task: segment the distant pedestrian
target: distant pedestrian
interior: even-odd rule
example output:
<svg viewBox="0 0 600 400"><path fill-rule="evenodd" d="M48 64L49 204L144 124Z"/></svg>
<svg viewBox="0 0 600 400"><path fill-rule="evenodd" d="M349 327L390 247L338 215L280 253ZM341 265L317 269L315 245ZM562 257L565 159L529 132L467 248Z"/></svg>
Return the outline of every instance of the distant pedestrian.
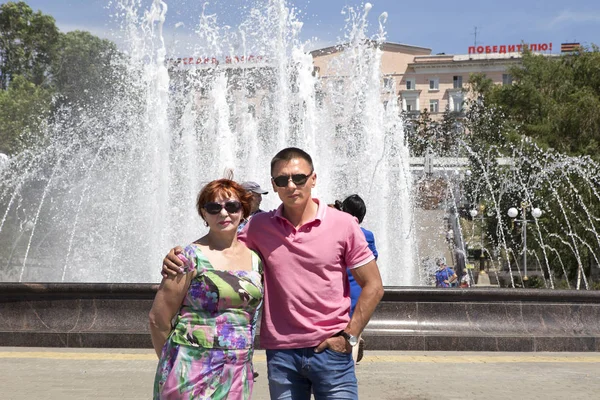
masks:
<svg viewBox="0 0 600 400"><path fill-rule="evenodd" d="M250 214L248 217L241 222L238 228L238 234L242 229L254 215L264 212L260 207L262 200L262 195L268 194L268 191L260 187L258 183L252 181L242 182L241 186L252 195L252 204Z"/></svg>
<svg viewBox="0 0 600 400"><path fill-rule="evenodd" d="M445 288L449 287L454 286L458 278L457 275L452 268L448 267L444 258L439 258L435 261L439 268L435 274L436 278L436 287L440 287Z"/></svg>
<svg viewBox="0 0 600 400"><path fill-rule="evenodd" d="M469 288L471 285L471 279L469 273L467 269L464 269L460 281L460 288Z"/></svg>

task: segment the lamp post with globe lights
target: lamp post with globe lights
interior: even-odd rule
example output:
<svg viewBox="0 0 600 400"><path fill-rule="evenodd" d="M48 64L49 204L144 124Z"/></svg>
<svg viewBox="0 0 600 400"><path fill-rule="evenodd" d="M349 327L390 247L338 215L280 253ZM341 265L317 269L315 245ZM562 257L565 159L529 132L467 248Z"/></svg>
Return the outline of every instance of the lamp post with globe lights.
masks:
<svg viewBox="0 0 600 400"><path fill-rule="evenodd" d="M484 245L484 221L485 215L484 217L485 205L480 203L479 207L479 211L475 208L471 209L469 212L474 221L478 214L481 217L479 218L481 226L481 242L480 261L479 274L485 274L485 268Z"/></svg>
<svg viewBox="0 0 600 400"><path fill-rule="evenodd" d="M524 272L523 281L528 281L527 270L527 223L529 222L527 219L527 209L530 208L530 204L525 201L521 203L521 219L516 219L519 213L517 208L513 207L509 208L507 212L508 216L513 219L514 222L522 222L522 231L523 253L523 270ZM531 209L531 214L533 218L537 220L541 216L543 212L540 208L535 207Z"/></svg>

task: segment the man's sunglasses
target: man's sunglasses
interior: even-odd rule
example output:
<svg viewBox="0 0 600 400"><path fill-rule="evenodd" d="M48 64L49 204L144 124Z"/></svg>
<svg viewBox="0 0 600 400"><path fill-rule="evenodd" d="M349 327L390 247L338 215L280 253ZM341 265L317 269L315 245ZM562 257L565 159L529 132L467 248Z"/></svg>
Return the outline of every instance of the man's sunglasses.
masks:
<svg viewBox="0 0 600 400"><path fill-rule="evenodd" d="M240 211L242 207L241 203L238 201L228 201L224 203L212 202L206 203L203 207L207 213L212 215L216 215L220 213L224 207L227 212L231 214L236 213Z"/></svg>
<svg viewBox="0 0 600 400"><path fill-rule="evenodd" d="M290 180L297 186L301 186L305 184L310 176L314 173L312 171L309 175L303 174L283 175L272 178L276 186L281 187L287 187Z"/></svg>

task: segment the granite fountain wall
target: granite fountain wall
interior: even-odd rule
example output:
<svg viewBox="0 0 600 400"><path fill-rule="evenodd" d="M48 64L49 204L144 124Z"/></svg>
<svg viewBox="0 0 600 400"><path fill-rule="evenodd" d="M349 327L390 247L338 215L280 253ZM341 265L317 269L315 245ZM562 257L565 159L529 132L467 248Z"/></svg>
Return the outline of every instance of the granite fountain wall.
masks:
<svg viewBox="0 0 600 400"><path fill-rule="evenodd" d="M364 333L368 350L461 351L600 351L600 292L590 291L521 289L469 289L403 288L387 287L383 299ZM111 284L1 283L0 288L0 346L151 348L151 342L148 327L148 315L157 286L153 284Z"/></svg>

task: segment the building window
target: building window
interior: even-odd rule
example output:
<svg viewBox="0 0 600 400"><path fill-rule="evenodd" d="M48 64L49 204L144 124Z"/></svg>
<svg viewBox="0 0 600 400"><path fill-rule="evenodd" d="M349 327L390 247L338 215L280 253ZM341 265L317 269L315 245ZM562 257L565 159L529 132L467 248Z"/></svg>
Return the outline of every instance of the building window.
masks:
<svg viewBox="0 0 600 400"><path fill-rule="evenodd" d="M455 93L457 94L451 96L450 99L450 110L454 112L461 112L463 108L463 97L461 93Z"/></svg>
<svg viewBox="0 0 600 400"><path fill-rule="evenodd" d="M246 97L251 98L255 97L256 93L256 87L254 83L252 82L251 82L247 84L246 89L247 89L246 93Z"/></svg>
<svg viewBox="0 0 600 400"><path fill-rule="evenodd" d="M419 96L417 92L404 92L402 96L401 107L403 111L412 112L416 112L420 110L419 103Z"/></svg>
<svg viewBox="0 0 600 400"><path fill-rule="evenodd" d="M503 74L502 77L502 84L505 85L512 85L512 75L510 74Z"/></svg>
<svg viewBox="0 0 600 400"><path fill-rule="evenodd" d="M262 98L261 103L261 114L265 116L269 117L272 115L273 109L273 105L270 96L266 96Z"/></svg>
<svg viewBox="0 0 600 400"><path fill-rule="evenodd" d="M454 76L453 79L453 88L455 89L462 88L462 76Z"/></svg>
<svg viewBox="0 0 600 400"><path fill-rule="evenodd" d="M406 111L409 112L418 111L417 100L415 99L407 99L406 102Z"/></svg>
<svg viewBox="0 0 600 400"><path fill-rule="evenodd" d="M410 79L406 79L406 90L415 90L416 88L415 83L415 79L413 78L408 78Z"/></svg>
<svg viewBox="0 0 600 400"><path fill-rule="evenodd" d="M383 101L383 106L386 111L387 109L388 103L387 99L386 101Z"/></svg>
<svg viewBox="0 0 600 400"><path fill-rule="evenodd" d="M458 100L454 102L454 109L453 111L457 112L461 112L462 110L462 101L463 100L459 99Z"/></svg>
<svg viewBox="0 0 600 400"><path fill-rule="evenodd" d="M394 78L388 77L390 78L383 78L384 90L386 92L393 92L394 88Z"/></svg>
<svg viewBox="0 0 600 400"><path fill-rule="evenodd" d="M429 90L439 90L439 78L430 78L429 81Z"/></svg>
<svg viewBox="0 0 600 400"><path fill-rule="evenodd" d="M323 106L325 98L325 93L321 90L317 89L315 92L315 98L317 106L320 108Z"/></svg>
<svg viewBox="0 0 600 400"><path fill-rule="evenodd" d="M430 100L429 103L429 111L432 113L438 113L439 111L439 100Z"/></svg>

